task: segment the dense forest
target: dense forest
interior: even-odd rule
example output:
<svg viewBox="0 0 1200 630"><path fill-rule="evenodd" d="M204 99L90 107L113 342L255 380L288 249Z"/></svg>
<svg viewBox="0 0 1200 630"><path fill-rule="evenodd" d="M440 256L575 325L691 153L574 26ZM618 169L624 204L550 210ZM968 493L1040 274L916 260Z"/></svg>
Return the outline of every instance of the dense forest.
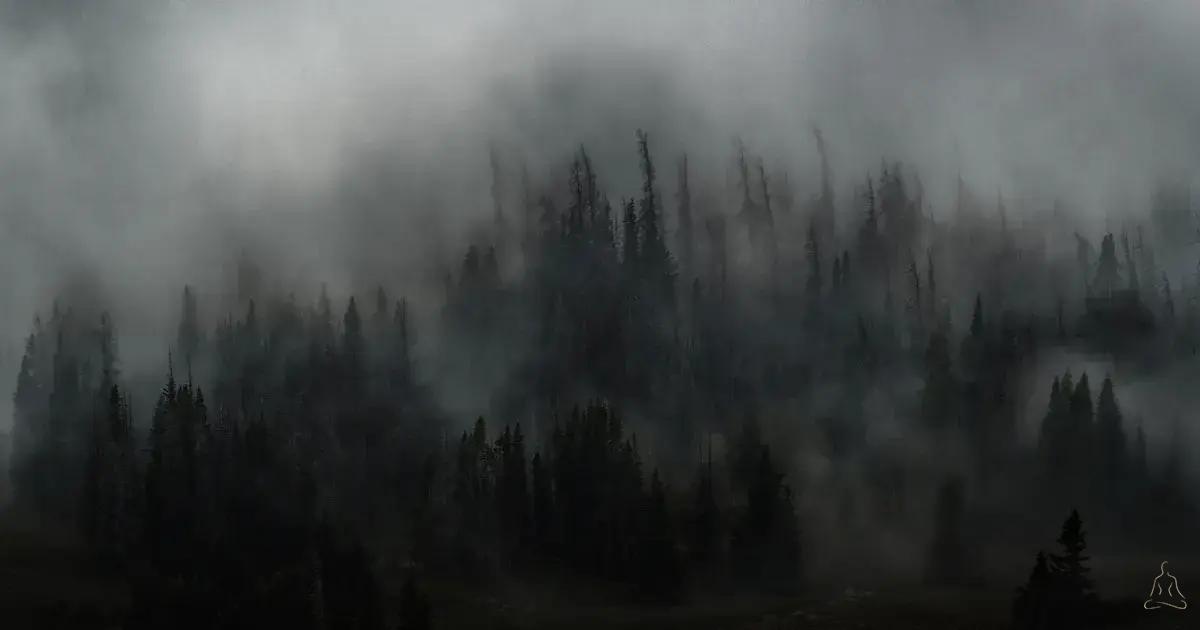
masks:
<svg viewBox="0 0 1200 630"><path fill-rule="evenodd" d="M428 265L444 280L440 301L419 304L389 287L335 297L317 278L308 288L279 285L253 250L240 253L228 300L208 305L193 286L179 286L176 335L162 339L158 383L128 379L122 369L121 322L65 293L33 322L15 373L10 474L14 507L76 531L99 567L126 585L127 601L101 613L113 627L449 628L448 593L567 584L646 611L754 594L784 596L853 584L913 583L930 588L998 588L1012 594L1011 622L1018 628L1093 628L1106 608L1086 555L1195 553L1196 493L1187 468L1187 402L1141 398L1133 406L1118 399L1124 382L1187 378L1200 340L1200 280L1177 272L1195 230L1187 196L1168 186L1125 224L1092 234L1060 207L1010 212L1005 194L979 195L960 176L954 206L933 211L917 171L887 159L850 190L835 190L826 137L814 127L810 135L821 165L813 190L799 190L740 140L729 149L726 181L655 153L651 134L630 135L628 157L641 174L640 190L612 190L584 147L543 181L534 180L513 153L491 148L491 218L464 251ZM1150 444L1142 419L1174 426L1170 439ZM1010 578L1034 566L1026 584Z"/></svg>

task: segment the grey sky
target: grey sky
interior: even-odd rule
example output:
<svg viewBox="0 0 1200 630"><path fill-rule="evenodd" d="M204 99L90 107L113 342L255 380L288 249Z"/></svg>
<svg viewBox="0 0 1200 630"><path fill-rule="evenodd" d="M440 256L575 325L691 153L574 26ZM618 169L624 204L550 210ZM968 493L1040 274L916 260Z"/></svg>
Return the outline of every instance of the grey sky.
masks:
<svg viewBox="0 0 1200 630"><path fill-rule="evenodd" d="M0 2L0 337L14 351L34 312L65 287L96 283L124 335L166 335L180 285L189 281L214 291L238 247L254 248L294 283L325 281L348 292L364 282L418 283L429 243L450 241L489 215L486 143L527 158L536 175L561 179L561 160L582 141L591 148L612 196L634 193L633 130L645 127L664 166L686 149L700 168L720 175L735 134L802 185L813 180L816 161L807 125L820 124L830 144L840 189L845 189L886 156L918 167L938 213L944 210L958 173L983 194L1027 195L1032 212L1061 196L1100 221L1105 214L1144 209L1152 185L1162 177L1192 179L1200 162L1200 8L1193 2L983 0L740 2L334 2L330 0L9 2Z"/></svg>

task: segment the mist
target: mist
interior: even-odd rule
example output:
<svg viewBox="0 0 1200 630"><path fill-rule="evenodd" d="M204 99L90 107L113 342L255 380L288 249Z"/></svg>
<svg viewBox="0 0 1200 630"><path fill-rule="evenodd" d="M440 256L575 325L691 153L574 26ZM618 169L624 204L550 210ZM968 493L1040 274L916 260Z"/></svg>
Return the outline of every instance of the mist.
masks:
<svg viewBox="0 0 1200 630"><path fill-rule="evenodd" d="M1200 56L1195 54L1200 8L1189 0L1145 2L934 0L926 2L497 2L98 0L93 2L0 0L0 401L0 434L12 430L18 369L32 324L61 303L91 322L107 311L115 324L121 377L138 396L153 395L177 352L183 286L194 292L203 329L231 325L247 311L237 283L247 260L262 274L262 303L313 304L328 296L339 314L352 295L364 306L379 286L403 302L417 334L413 354L440 425L442 448L476 416L534 418L533 447L566 400L540 401L521 384L535 349L527 310L502 310L491 346L445 325L449 287L469 248L496 244L497 212L518 225L537 203L565 205L573 160L585 151L620 230L623 201L644 194L635 131L646 130L657 167L667 243L680 239L677 168L686 154L697 221L739 215L738 151L762 163L762 190L783 200L770 276L754 266L763 252L750 239L730 237L734 307L719 313L751 355L794 343L806 362L843 350L827 339L809 343L797 322L770 319L785 309L767 285L803 286L812 234L807 214L822 194L822 160L827 158L835 219L824 254L854 251L870 178L902 169L928 239L914 239L854 308L828 317L831 330L864 341L894 289L940 264L941 304L929 293L930 330L972 331L972 300L985 295L990 326L1019 312L1032 338L1085 315L1091 289L1072 266L1083 238L1099 244L1105 234L1145 234L1158 256L1154 276L1142 278L1143 299L1162 321L1164 282L1177 290L1180 320L1194 293L1200 172ZM795 505L817 537L855 530L863 548L822 547L810 551L812 572L836 575L848 557L903 576L918 571L925 532L911 523L879 527L820 490L838 488L862 502L880 475L872 457L915 467L913 486L935 488L933 478L970 462L970 447L909 435L926 382L923 332L905 338L889 383L866 384L834 371L801 372L804 394L788 393L755 417L798 490ZM1138 362L1066 341L1013 370L1022 392L1014 405L1020 444L1036 451L1053 379L1089 371L1094 392L1112 374L1128 427L1144 428L1152 469L1167 467L1176 444L1200 445L1200 433L1179 424L1196 402L1185 392L1195 357L1165 365L1166 339ZM734 457L736 436L707 415L740 415L741 407L712 411L680 394L680 401L630 401L622 411L668 484L686 488L697 449ZM1004 277L952 231L972 220L987 244L1016 234L1030 281ZM822 422L841 414L865 415L872 455L835 453ZM1156 221L1154 211L1164 189L1183 192L1187 229ZM500 251L503 282L517 287L533 267L526 249ZM659 417L667 409L707 426L707 437L678 439ZM714 296L708 271L685 270L674 289L682 305L695 278ZM604 388L589 382L563 390L581 399ZM910 509L930 511L937 502L930 489ZM701 243L697 259L716 260L715 246ZM999 492L988 507L1020 502ZM673 330L698 335L696 319ZM1185 477L1200 474L1196 462L1184 462Z"/></svg>
<svg viewBox="0 0 1200 630"><path fill-rule="evenodd" d="M7 3L3 15L0 127L1 252L9 283L0 304L8 344L17 343L32 317L76 273L103 279L126 330L160 322L180 283L216 284L212 268L230 257L225 234L266 243L280 272L346 286L354 273L391 274L426 260L430 233L450 242L488 211L486 180L489 141L522 156L547 183L562 179L562 159L581 143L589 148L612 191L633 191L637 177L627 158L634 128L650 130L663 157L687 151L699 166L721 173L735 135L801 183L813 181L817 167L808 126L818 123L829 139L838 190L846 190L883 156L902 160L922 175L934 214L947 212L957 174L987 197L1001 191L1035 214L1059 198L1098 224L1146 208L1152 187L1164 178L1193 180L1198 157L1200 89L1187 79L1200 73L1187 45L1200 23L1200 12L1188 2L1126 3L951 2L909 3L756 3L752 10L719 1L685 11L679 4L509 2L483 8L472 3L303 2L105 2ZM285 242L261 224L289 223ZM401 259L381 262L380 251L399 252Z"/></svg>

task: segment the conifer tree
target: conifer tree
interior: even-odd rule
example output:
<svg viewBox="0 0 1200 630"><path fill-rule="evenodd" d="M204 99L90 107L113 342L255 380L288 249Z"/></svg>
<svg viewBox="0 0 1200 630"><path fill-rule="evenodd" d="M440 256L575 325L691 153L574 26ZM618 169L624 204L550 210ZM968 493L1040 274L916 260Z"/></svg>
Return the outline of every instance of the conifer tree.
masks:
<svg viewBox="0 0 1200 630"><path fill-rule="evenodd" d="M538 547L544 551L549 549L551 542L551 522L553 511L550 473L547 468L540 452L535 454L531 461L532 493L532 522L533 536Z"/></svg>
<svg viewBox="0 0 1200 630"><path fill-rule="evenodd" d="M1052 604L1049 600L1052 595L1050 591L1052 577L1045 553L1039 551L1036 557L1035 563L1026 584L1018 589L1018 593L1013 608L1013 617L1014 627L1018 630L1050 630L1049 622L1050 608Z"/></svg>
<svg viewBox="0 0 1200 630"><path fill-rule="evenodd" d="M678 205L680 265L685 274L694 275L694 245L693 224L691 202L691 193L689 185L688 159L685 153L680 162L678 179L679 179Z"/></svg>
<svg viewBox="0 0 1200 630"><path fill-rule="evenodd" d="M1039 435L1039 450L1046 461L1052 463L1056 462L1063 435L1066 411L1062 389L1060 385L1059 377L1056 376L1053 381L1046 413L1043 418Z"/></svg>
<svg viewBox="0 0 1200 630"><path fill-rule="evenodd" d="M758 168L760 188L763 203L763 214L764 232L768 269L768 280L772 299L777 298L778 282L777 272L778 264L778 246L776 241L774 213L771 204L772 199L768 184L768 180L763 161L758 159ZM819 264L816 270L818 283L820 279ZM819 261L819 252L816 252L817 257Z"/></svg>
<svg viewBox="0 0 1200 630"><path fill-rule="evenodd" d="M412 377L412 360L411 356L412 336L412 329L408 314L407 299L401 299L396 303L393 318L393 325L395 332L395 355L394 376L395 382L404 385L410 384Z"/></svg>
<svg viewBox="0 0 1200 630"><path fill-rule="evenodd" d="M186 366L191 366L196 357L200 342L201 336L197 313L197 303L191 287L185 285L182 298L182 314L178 329L177 346L183 357Z"/></svg>
<svg viewBox="0 0 1200 630"><path fill-rule="evenodd" d="M921 394L921 413L926 426L935 431L943 431L957 425L957 382L951 370L948 345L945 335L939 331L930 335L925 357L925 384Z"/></svg>
<svg viewBox="0 0 1200 630"><path fill-rule="evenodd" d="M361 384L362 372L364 368L364 349L365 345L361 320L355 299L352 295L343 318L343 332L342 349L345 359L347 383L351 388L357 389Z"/></svg>
<svg viewBox="0 0 1200 630"><path fill-rule="evenodd" d="M864 196L865 216L858 233L858 241L859 255L863 259L862 263L863 269L878 270L878 264L881 262L878 257L877 245L879 234L877 208L877 201L873 183L869 175L866 182L866 190Z"/></svg>
<svg viewBox="0 0 1200 630"><path fill-rule="evenodd" d="M720 515L715 496L711 450L711 445L708 460L700 466L696 485L692 519L691 556L694 562L701 565L711 562L718 553L717 542L719 537Z"/></svg>
<svg viewBox="0 0 1200 630"><path fill-rule="evenodd" d="M635 202L631 199L624 203L624 213L623 224L624 228L622 244L623 250L622 262L630 275L634 274L639 256L638 220L635 208Z"/></svg>
<svg viewBox="0 0 1200 630"><path fill-rule="evenodd" d="M660 204L656 187L656 171L648 148L648 133L638 129L637 140L643 180L639 215L636 225L641 228L639 252L644 276L657 299L664 305L673 305L673 291L674 269L670 254L666 247L661 224Z"/></svg>
<svg viewBox="0 0 1200 630"><path fill-rule="evenodd" d="M1076 510L1072 510L1071 514L1064 523L1058 542L1062 547L1062 553L1049 556L1054 573L1054 595L1061 619L1066 622L1081 625L1095 599L1088 564L1089 557L1085 554L1087 546L1085 533L1080 516Z"/></svg>
<svg viewBox="0 0 1200 630"><path fill-rule="evenodd" d="M1115 396L1111 377L1106 377L1103 383L1096 410L1096 433L1100 473L1100 477L1107 488L1111 489L1125 471L1126 449L1126 439L1122 423L1122 417Z"/></svg>
<svg viewBox="0 0 1200 630"><path fill-rule="evenodd" d="M1134 444L1132 461L1134 474L1139 482L1143 482L1147 477L1146 442L1144 433L1141 422L1139 421L1136 428L1136 434Z"/></svg>
<svg viewBox="0 0 1200 630"><path fill-rule="evenodd" d="M1125 267L1129 276L1128 287L1131 290L1136 291L1140 288L1139 283L1137 270L1131 250L1127 233L1123 231L1121 236L1122 246L1126 263Z"/></svg>
<svg viewBox="0 0 1200 630"><path fill-rule="evenodd" d="M1118 263L1115 250L1115 244L1112 234L1106 234L1102 241L1098 267L1095 277L1091 284L1092 291L1101 296L1110 296L1112 292L1120 289L1121 282Z"/></svg>
<svg viewBox="0 0 1200 630"><path fill-rule="evenodd" d="M494 144L489 149L489 162L491 173L491 193L493 205L493 223L497 239L503 240L507 234L507 221L503 207L502 175L499 156Z"/></svg>
<svg viewBox="0 0 1200 630"><path fill-rule="evenodd" d="M967 577L968 569L967 549L964 539L964 493L961 480L948 478L941 486L938 492L932 540L930 544L926 570L926 581L937 584L960 584Z"/></svg>
<svg viewBox="0 0 1200 630"><path fill-rule="evenodd" d="M1069 422L1067 451L1062 454L1067 464L1070 483L1078 490L1089 475L1090 465L1092 461L1094 440L1094 411L1087 372L1083 372L1075 386L1069 402Z"/></svg>
<svg viewBox="0 0 1200 630"><path fill-rule="evenodd" d="M820 267L820 252L815 223L810 221L806 246L806 250L809 272L805 291L810 303L814 303L820 298L822 286L822 279Z"/></svg>
<svg viewBox="0 0 1200 630"><path fill-rule="evenodd" d="M669 601L677 597L682 575L674 547L673 534L666 504L665 490L656 468L652 473L646 507L641 554L642 561L641 576L645 591L656 599Z"/></svg>
<svg viewBox="0 0 1200 630"><path fill-rule="evenodd" d="M390 304L388 296L383 286L379 285L376 290L375 299L375 308L372 317L373 334L386 338L385 334L389 317L389 310Z"/></svg>

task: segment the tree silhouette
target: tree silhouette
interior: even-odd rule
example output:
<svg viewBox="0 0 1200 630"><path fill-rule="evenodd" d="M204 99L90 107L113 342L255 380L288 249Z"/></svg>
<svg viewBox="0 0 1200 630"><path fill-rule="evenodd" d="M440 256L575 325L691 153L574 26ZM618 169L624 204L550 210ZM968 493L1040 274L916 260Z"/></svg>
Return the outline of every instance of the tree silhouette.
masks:
<svg viewBox="0 0 1200 630"><path fill-rule="evenodd" d="M1105 377L1096 407L1096 437L1101 479L1110 492L1125 472L1126 460L1126 438L1122 423L1122 416L1115 397L1111 377Z"/></svg>
<svg viewBox="0 0 1200 630"><path fill-rule="evenodd" d="M929 547L929 555L926 568L926 581L937 584L961 584L968 576L967 546L964 540L964 493L962 481L958 479L948 479L943 483L938 492L932 540Z"/></svg>
<svg viewBox="0 0 1200 630"><path fill-rule="evenodd" d="M1039 551L1027 582L1024 586L1019 588L1013 608L1013 626L1020 630L1048 630L1053 626L1049 626L1051 587L1052 577L1045 553Z"/></svg>
<svg viewBox="0 0 1200 630"><path fill-rule="evenodd" d="M1086 554L1086 537L1078 512L1073 510L1062 526L1062 533L1057 540L1063 549L1061 554L1047 556L1043 552L1038 553L1034 568L1026 585L1018 591L1013 608L1014 627L1023 630L1037 630L1053 628L1080 629L1094 627L1097 599L1093 593Z"/></svg>

